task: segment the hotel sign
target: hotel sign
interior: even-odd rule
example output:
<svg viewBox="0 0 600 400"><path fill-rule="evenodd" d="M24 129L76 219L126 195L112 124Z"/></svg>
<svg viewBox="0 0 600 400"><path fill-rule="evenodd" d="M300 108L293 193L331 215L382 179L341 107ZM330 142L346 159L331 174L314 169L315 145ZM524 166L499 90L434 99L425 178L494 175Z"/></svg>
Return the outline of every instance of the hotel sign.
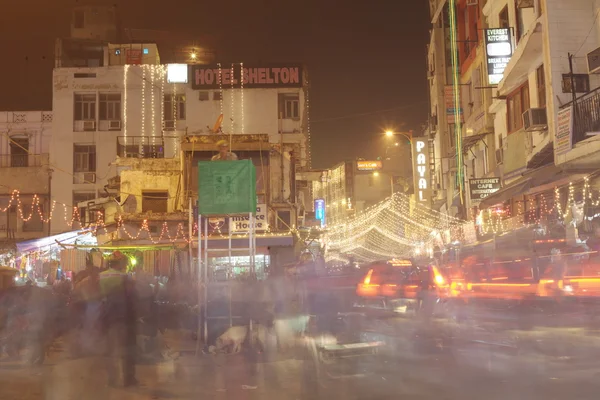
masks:
<svg viewBox="0 0 600 400"><path fill-rule="evenodd" d="M489 85L496 85L502 80L505 69L510 60L513 53L511 33L511 28L498 28L494 29L485 29L485 36L488 76Z"/></svg>
<svg viewBox="0 0 600 400"><path fill-rule="evenodd" d="M382 168L382 161L357 161L357 170L360 171L374 171L381 170Z"/></svg>
<svg viewBox="0 0 600 400"><path fill-rule="evenodd" d="M303 68L300 66L289 65L273 66L249 66L238 64L231 65L212 66L198 65L190 65L190 79L192 83L192 89L199 90L241 88L264 88L303 87Z"/></svg>
<svg viewBox="0 0 600 400"><path fill-rule="evenodd" d="M428 140L424 138L420 139L414 137L412 145L414 168L413 172L414 180L414 189L417 202L430 202L431 198L431 182L430 173Z"/></svg>
<svg viewBox="0 0 600 400"><path fill-rule="evenodd" d="M484 199L490 195L498 191L501 187L500 178L495 177L491 178L471 179L469 180L470 192L470 196L472 205L477 205Z"/></svg>

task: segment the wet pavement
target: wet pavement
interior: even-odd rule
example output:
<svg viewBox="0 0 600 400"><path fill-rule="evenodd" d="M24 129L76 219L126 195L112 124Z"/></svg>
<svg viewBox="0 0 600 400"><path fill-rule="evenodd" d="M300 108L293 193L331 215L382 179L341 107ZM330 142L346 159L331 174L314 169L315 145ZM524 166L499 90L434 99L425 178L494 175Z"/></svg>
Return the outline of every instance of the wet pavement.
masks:
<svg viewBox="0 0 600 400"><path fill-rule="evenodd" d="M182 352L177 360L137 366L139 387L129 389L109 388L106 384L105 365L101 356L74 360L67 359L62 352L51 353L43 366L33 367L7 361L0 362L0 400L21 398L27 400L112 399L116 400L159 399L309 399L327 398L352 399L477 399L496 400L545 399L597 399L600 392L600 365L599 358L600 340L593 332L580 328L568 327L538 328L522 330L494 328L491 323L482 329L474 321L459 323L449 320L439 320L425 323L408 317L374 322L370 334L386 342L386 348L375 359L359 358L347 360L349 368L356 373L354 377L334 379L322 368L317 374L314 361L299 349L285 354L269 351L262 355L249 350L237 355L195 355L195 344L188 334L169 333L169 343L173 349Z"/></svg>

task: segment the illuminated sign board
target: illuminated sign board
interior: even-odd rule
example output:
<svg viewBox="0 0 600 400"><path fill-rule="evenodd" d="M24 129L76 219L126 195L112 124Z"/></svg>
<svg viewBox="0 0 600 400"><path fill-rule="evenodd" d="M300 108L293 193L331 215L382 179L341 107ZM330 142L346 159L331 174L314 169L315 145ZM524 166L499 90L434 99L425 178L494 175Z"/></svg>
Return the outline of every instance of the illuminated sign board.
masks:
<svg viewBox="0 0 600 400"><path fill-rule="evenodd" d="M323 199L315 199L314 203L315 215L315 219L316 219L321 222L321 226L325 226L325 200Z"/></svg>
<svg viewBox="0 0 600 400"><path fill-rule="evenodd" d="M497 28L495 29L485 29L485 37L488 73L488 80L490 85L496 85L502 80L505 69L510 60L513 53L511 34L511 28Z"/></svg>
<svg viewBox="0 0 600 400"><path fill-rule="evenodd" d="M256 88L303 87L303 70L301 66L286 65L274 66L257 66L243 65L237 64L217 66L195 65L190 65L190 71L192 87L195 90L243 88L247 89Z"/></svg>
<svg viewBox="0 0 600 400"><path fill-rule="evenodd" d="M485 198L499 190L501 186L500 178L494 177L493 178L469 179L470 192L470 196L472 205L478 204Z"/></svg>
<svg viewBox="0 0 600 400"><path fill-rule="evenodd" d="M374 171L382 169L382 161L357 161L357 170L362 171Z"/></svg>
<svg viewBox="0 0 600 400"><path fill-rule="evenodd" d="M430 178L429 151L428 143L427 139L423 139L413 138L413 162L415 163L413 171L414 181L414 189L417 202L426 202L430 201L431 188L430 187Z"/></svg>
<svg viewBox="0 0 600 400"><path fill-rule="evenodd" d="M250 215L240 215L240 216L229 217L229 232L248 232L250 229ZM255 231L265 231L268 229L268 225L267 208L266 204L258 204L254 221L255 223Z"/></svg>
<svg viewBox="0 0 600 400"><path fill-rule="evenodd" d="M187 64L167 64L167 83L188 83L188 68Z"/></svg>

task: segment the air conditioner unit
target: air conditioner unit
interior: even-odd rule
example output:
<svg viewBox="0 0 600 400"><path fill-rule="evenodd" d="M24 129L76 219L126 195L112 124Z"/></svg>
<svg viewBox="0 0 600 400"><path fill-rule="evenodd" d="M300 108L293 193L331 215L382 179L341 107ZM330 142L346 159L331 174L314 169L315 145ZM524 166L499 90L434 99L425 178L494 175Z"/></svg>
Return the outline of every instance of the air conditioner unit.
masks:
<svg viewBox="0 0 600 400"><path fill-rule="evenodd" d="M83 173L83 183L96 183L96 173L92 172L86 172L88 173Z"/></svg>
<svg viewBox="0 0 600 400"><path fill-rule="evenodd" d="M503 162L503 149L497 149L495 152L496 163L498 164L502 164Z"/></svg>
<svg viewBox="0 0 600 400"><path fill-rule="evenodd" d="M109 130L114 131L122 130L121 129L121 121L119 120L110 120L109 123Z"/></svg>
<svg viewBox="0 0 600 400"><path fill-rule="evenodd" d="M547 116L545 108L530 108L524 112L522 116L523 120L523 125L524 129L528 132L539 131L544 131L548 129L547 122Z"/></svg>
<svg viewBox="0 0 600 400"><path fill-rule="evenodd" d="M600 72L600 48L598 48L594 50L587 54L587 58L588 70L589 74L599 74Z"/></svg>
<svg viewBox="0 0 600 400"><path fill-rule="evenodd" d="M83 121L83 130L86 131L95 131L96 129L96 121L94 120L87 120Z"/></svg>
<svg viewBox="0 0 600 400"><path fill-rule="evenodd" d="M176 126L176 121L172 120L165 120L164 123L164 130L175 130Z"/></svg>

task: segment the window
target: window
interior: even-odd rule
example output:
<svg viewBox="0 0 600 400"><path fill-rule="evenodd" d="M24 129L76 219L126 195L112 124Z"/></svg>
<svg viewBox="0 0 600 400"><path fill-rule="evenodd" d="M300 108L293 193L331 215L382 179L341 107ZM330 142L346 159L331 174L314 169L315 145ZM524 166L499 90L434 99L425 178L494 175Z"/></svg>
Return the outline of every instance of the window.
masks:
<svg viewBox="0 0 600 400"><path fill-rule="evenodd" d="M96 198L96 194L93 192L85 192L73 191L73 206L78 208L78 212L81 219L82 223L85 223L85 211L86 207L79 207L79 203L91 201Z"/></svg>
<svg viewBox="0 0 600 400"><path fill-rule="evenodd" d="M82 10L75 10L74 12L73 21L75 30L76 29L83 29L84 27L85 18L84 11Z"/></svg>
<svg viewBox="0 0 600 400"><path fill-rule="evenodd" d="M11 167L26 167L30 164L28 162L29 148L29 138L20 138L10 137L10 157Z"/></svg>
<svg viewBox="0 0 600 400"><path fill-rule="evenodd" d="M208 101L210 98L209 94L211 94L207 91L199 91L199 101Z"/></svg>
<svg viewBox="0 0 600 400"><path fill-rule="evenodd" d="M186 120L186 109L185 107L186 99L185 95L181 94L166 94L164 97L164 120L167 121Z"/></svg>
<svg viewBox="0 0 600 400"><path fill-rule="evenodd" d="M121 121L121 93L99 93L99 119L104 121L108 121L112 120Z"/></svg>
<svg viewBox="0 0 600 400"><path fill-rule="evenodd" d="M218 101L222 100L222 93L220 91L216 91L214 92L213 93L213 100Z"/></svg>
<svg viewBox="0 0 600 400"><path fill-rule="evenodd" d="M537 68L536 73L537 88L538 102L538 108L546 108L546 96L545 77L544 64Z"/></svg>
<svg viewBox="0 0 600 400"><path fill-rule="evenodd" d="M74 144L73 165L73 172L96 172L96 145L80 145Z"/></svg>
<svg viewBox="0 0 600 400"><path fill-rule="evenodd" d="M74 101L74 121L87 121L96 119L96 94L75 94Z"/></svg>
<svg viewBox="0 0 600 400"><path fill-rule="evenodd" d="M44 224L40 215L36 211L28 221L24 220L22 226L22 232L42 232L44 229ZM23 208L25 214L25 210L39 210L42 216L44 212L43 204L39 203L37 205L29 204L24 204Z"/></svg>
<svg viewBox="0 0 600 400"><path fill-rule="evenodd" d="M499 28L509 28L510 26L509 19L508 6L505 6L502 10L499 15Z"/></svg>
<svg viewBox="0 0 600 400"><path fill-rule="evenodd" d="M142 191L142 212L144 213L148 212L161 213L168 213L168 191Z"/></svg>
<svg viewBox="0 0 600 400"><path fill-rule="evenodd" d="M518 43L524 34L525 33L525 29L523 13L523 8L517 7L515 4L516 21L517 19L516 28L515 27L516 42Z"/></svg>
<svg viewBox="0 0 600 400"><path fill-rule="evenodd" d="M589 75L585 74L573 74L573 81L575 85L575 93L586 93L590 91ZM562 93L572 93L572 89L571 78L570 74L562 74Z"/></svg>
<svg viewBox="0 0 600 400"><path fill-rule="evenodd" d="M280 93L279 96L279 116L284 119L300 119L299 106L299 93Z"/></svg>
<svg viewBox="0 0 600 400"><path fill-rule="evenodd" d="M523 124L522 114L530 108L528 83L526 83L510 95L507 98L507 127L508 133L512 133L522 128Z"/></svg>

